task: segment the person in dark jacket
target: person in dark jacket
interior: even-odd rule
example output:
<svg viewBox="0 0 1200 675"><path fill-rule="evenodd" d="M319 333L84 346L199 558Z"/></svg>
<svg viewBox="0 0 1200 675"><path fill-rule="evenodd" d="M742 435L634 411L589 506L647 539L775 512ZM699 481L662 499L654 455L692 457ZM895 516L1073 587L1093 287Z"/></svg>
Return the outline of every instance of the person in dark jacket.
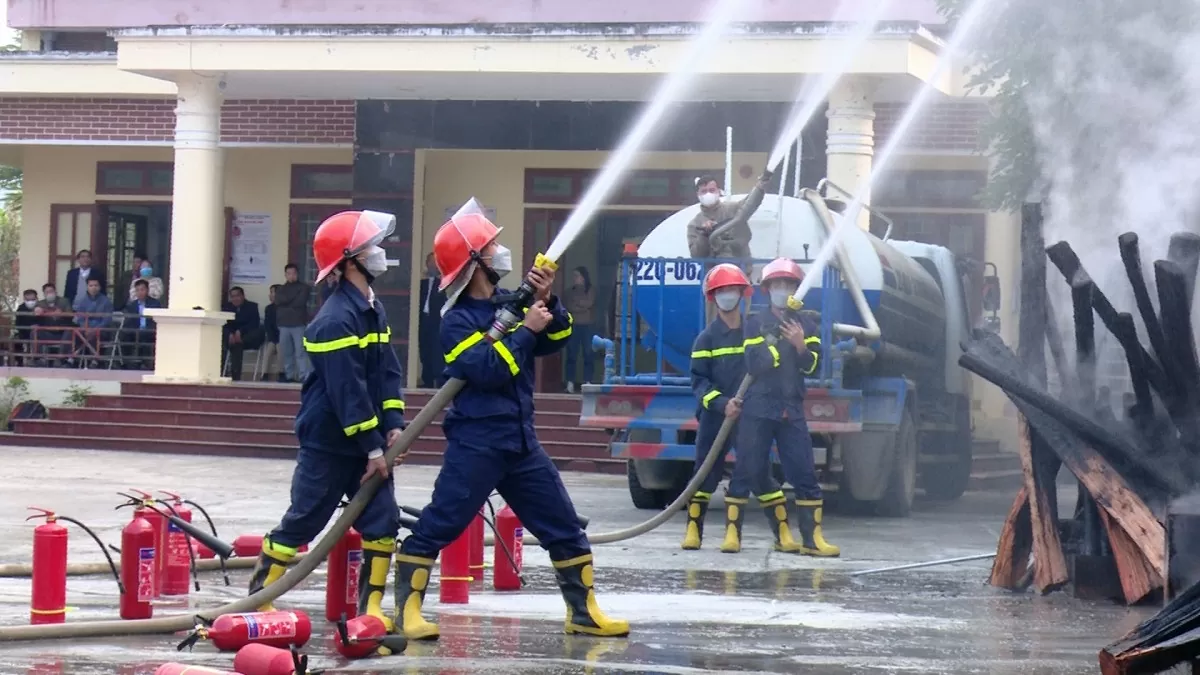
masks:
<svg viewBox="0 0 1200 675"><path fill-rule="evenodd" d="M285 283L277 290L275 302L277 313L280 351L286 377L288 381L301 382L307 377L310 367L303 344L303 338L305 327L308 322L308 307L312 289L310 285L299 280L299 269L294 263L288 263L285 267Z"/></svg>
<svg viewBox="0 0 1200 675"><path fill-rule="evenodd" d="M433 250L448 297L440 333L448 377L466 381L447 413L442 427L448 442L431 500L397 553L396 626L409 639L436 639L439 628L422 617L421 608L432 568L440 551L463 532L495 489L550 555L567 608L566 632L603 636L625 636L629 630L627 621L607 618L598 608L592 587L593 559L588 540L557 470L535 436L533 394L535 358L562 350L571 333L571 315L550 291L554 275L554 264L541 264L541 255L525 279L537 290L534 304L528 309L523 322L497 342L486 335L507 292L496 287L502 277L512 270L511 252L495 242L500 231L480 211L463 208L437 231Z"/></svg>
<svg viewBox="0 0 1200 675"><path fill-rule="evenodd" d="M96 280L99 284L99 293L104 294L107 288L107 282L104 270L92 267L92 256L90 250L82 249L77 253L76 260L77 266L68 271L62 295L72 307L76 298L84 296L88 293L87 284L89 280Z"/></svg>
<svg viewBox="0 0 1200 675"><path fill-rule="evenodd" d="M281 381L287 381L286 375L280 375L275 366L275 362L279 352L280 333L277 316L276 295L281 286L276 284L269 287L269 303L264 309L263 325L264 333L264 341L261 348L262 352L262 371L261 376L263 381L271 381L277 379Z"/></svg>
<svg viewBox="0 0 1200 675"><path fill-rule="evenodd" d="M33 326L37 325L39 319L35 314L35 309L38 304L38 295L36 289L25 289L23 293L23 304L17 307L14 324L15 328L14 352L21 354L32 354L32 340ZM20 365L32 365L32 362L26 363L28 357L22 357Z"/></svg>
<svg viewBox="0 0 1200 675"><path fill-rule="evenodd" d="M422 388L433 388L441 386L443 379L442 375L445 365L440 345L441 310L447 300L444 291L439 288L441 280L432 251L426 258L426 276L421 280L419 288L420 298L418 343L421 366L420 380Z"/></svg>
<svg viewBox="0 0 1200 675"><path fill-rule="evenodd" d="M233 313L235 317L226 323L223 330L222 373L228 364L230 378L238 382L242 377L244 352L248 349L257 349L262 345L264 333L261 327L261 319L257 303L245 300L245 290L238 286L234 286L229 290L227 303L222 306L222 311Z"/></svg>
<svg viewBox="0 0 1200 675"><path fill-rule="evenodd" d="M121 346L122 358L129 358L137 367L148 367L153 365L156 335L156 324L153 318L145 315L145 309L161 308L162 304L159 300L149 296L149 283L143 279L136 279L133 284L134 293L122 310L123 317L119 335L119 342Z"/></svg>
<svg viewBox="0 0 1200 675"><path fill-rule="evenodd" d="M834 558L840 554L840 548L825 542L822 531L823 495L815 471L811 438L806 422L803 402L806 390L805 377L816 373L821 351L818 323L806 313L799 313L799 304L793 297L805 275L799 265L790 259L778 258L763 267L761 285L770 297L770 311L753 313L747 317L744 342L747 373L755 378L744 399L743 418L737 441L740 463L747 461L747 474L756 484L752 487L772 527L776 551ZM765 483L763 465L770 462L770 448L775 444L785 478L794 487L799 516L800 542L795 542L788 527L785 495Z"/></svg>
<svg viewBox="0 0 1200 675"><path fill-rule="evenodd" d="M715 303L719 315L697 336L691 356L691 382L698 401L695 471L700 468L711 449L719 430L727 418L737 419L741 413L741 401L736 394L745 376L743 321L740 309L741 301L751 292L751 283L743 271L734 264L724 263L714 267L705 277L703 289L709 301ZM735 426L720 451L720 455L699 489L688 504L685 536L681 546L685 550L698 550L702 543L704 522L711 498L723 475L726 455L738 431ZM720 551L728 553L739 553L744 508L746 504L747 477L736 468L725 500L727 513L725 533ZM738 467L747 465L739 460Z"/></svg>
<svg viewBox="0 0 1200 675"><path fill-rule="evenodd" d="M338 286L305 330L304 345L314 369L301 388L301 406L294 425L300 448L291 486L291 502L280 524L263 539L262 551L250 583L250 594L281 578L300 547L313 540L325 527L343 498L352 499L361 484L377 474L386 480L353 525L362 536L362 565L359 580L358 612L378 617L391 629L391 621L381 607L400 519L385 449L395 443L404 427L401 366L390 342L391 332L384 308L370 285L387 270L386 256L379 243L395 229L395 216L369 211L347 211L332 216L320 225L314 237L314 258L319 270L317 284L338 268L344 273Z"/></svg>

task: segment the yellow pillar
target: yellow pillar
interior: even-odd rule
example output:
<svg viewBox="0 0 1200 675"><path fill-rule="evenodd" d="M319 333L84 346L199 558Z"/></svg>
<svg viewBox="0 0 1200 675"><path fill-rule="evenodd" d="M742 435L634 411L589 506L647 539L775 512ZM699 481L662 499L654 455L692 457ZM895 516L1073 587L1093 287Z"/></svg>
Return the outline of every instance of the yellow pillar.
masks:
<svg viewBox="0 0 1200 675"><path fill-rule="evenodd" d="M863 76L844 76L831 91L826 115L828 119L827 140L827 176L830 181L860 199L862 204L870 205L870 198L868 180L871 172L874 147L874 95L875 83L871 78ZM862 230L869 229L869 213L864 209L858 214L858 225ZM831 190L827 196L838 197L837 190Z"/></svg>
<svg viewBox="0 0 1200 675"><path fill-rule="evenodd" d="M191 74L179 79L176 115L173 200L171 232L170 304L169 308L147 311L157 322L157 344L154 374L145 376L146 381L169 382L212 382L229 381L221 376L222 325L234 315L220 311L225 232L220 124L223 85L219 75Z"/></svg>

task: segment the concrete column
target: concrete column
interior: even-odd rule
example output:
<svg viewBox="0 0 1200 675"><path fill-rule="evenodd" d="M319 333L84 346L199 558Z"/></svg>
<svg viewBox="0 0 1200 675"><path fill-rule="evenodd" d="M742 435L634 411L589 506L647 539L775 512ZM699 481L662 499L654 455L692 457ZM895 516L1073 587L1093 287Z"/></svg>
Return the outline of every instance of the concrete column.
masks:
<svg viewBox="0 0 1200 675"><path fill-rule="evenodd" d="M179 79L176 117L169 290L170 307L149 312L157 321L156 370L147 380L181 382L219 382L222 344L221 327L233 314L220 312L225 236L222 159L220 145L220 114L223 97L220 75L189 74Z"/></svg>
<svg viewBox="0 0 1200 675"><path fill-rule="evenodd" d="M828 121L827 140L827 177L833 183L850 192L864 204L871 204L867 182L871 172L874 149L874 95L875 83L871 78L862 76L844 76L830 93L827 114ZM869 229L869 213L864 210L859 213L858 224L863 230ZM828 196L836 196L835 190Z"/></svg>

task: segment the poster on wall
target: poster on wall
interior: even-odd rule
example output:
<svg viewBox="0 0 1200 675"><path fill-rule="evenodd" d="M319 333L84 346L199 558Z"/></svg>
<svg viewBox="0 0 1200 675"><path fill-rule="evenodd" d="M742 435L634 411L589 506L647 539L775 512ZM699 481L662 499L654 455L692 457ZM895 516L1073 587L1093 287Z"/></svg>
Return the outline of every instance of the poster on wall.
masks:
<svg viewBox="0 0 1200 675"><path fill-rule="evenodd" d="M231 265L230 274L232 284L264 284L269 283L271 250L272 219L270 214L258 213L236 213L233 225Z"/></svg>

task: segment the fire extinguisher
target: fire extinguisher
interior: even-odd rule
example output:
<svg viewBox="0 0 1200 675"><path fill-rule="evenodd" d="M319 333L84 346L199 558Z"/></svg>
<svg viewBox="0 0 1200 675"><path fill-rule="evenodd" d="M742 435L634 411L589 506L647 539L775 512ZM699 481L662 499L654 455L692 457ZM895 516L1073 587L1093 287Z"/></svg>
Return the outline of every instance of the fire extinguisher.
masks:
<svg viewBox="0 0 1200 675"><path fill-rule="evenodd" d="M128 620L152 618L153 613L152 601L156 596L155 591L158 574L157 557L157 531L148 519L142 515L144 510L135 511L135 517L123 528L120 549L122 563L120 572L125 591L121 594L119 614L122 619Z"/></svg>
<svg viewBox="0 0 1200 675"><path fill-rule="evenodd" d="M163 595L172 596L189 595L189 579L194 580L196 591L200 590L195 565L195 553L192 548L190 539L186 533L173 523L168 521L166 535L164 576L161 586ZM185 504L180 495L164 491L159 491L168 498L161 502L174 516L188 523L192 523L193 513Z"/></svg>
<svg viewBox="0 0 1200 675"><path fill-rule="evenodd" d="M58 515L51 511L36 507L27 507L36 514L26 517L26 521L44 517L45 522L35 528L33 542L30 617L31 624L44 624L61 623L65 622L66 602L68 530L57 521L61 520L79 526L97 542L109 563L123 596L124 592L119 573L105 545L91 529L75 519Z"/></svg>
<svg viewBox="0 0 1200 675"><path fill-rule="evenodd" d="M338 653L349 659L365 658L374 654L382 647L394 654L403 652L407 646L407 640L401 635L389 635L386 625L380 618L372 615L362 615L348 620L343 615L336 623L335 648Z"/></svg>
<svg viewBox="0 0 1200 675"><path fill-rule="evenodd" d="M232 671L220 670L192 664L183 664L171 662L160 665L154 672L154 675L245 675L240 673Z"/></svg>
<svg viewBox="0 0 1200 675"><path fill-rule="evenodd" d="M470 527L461 532L457 538L443 549L441 553L439 592L440 601L444 604L465 604L469 602L469 588L471 580L469 567L470 549Z"/></svg>
<svg viewBox="0 0 1200 675"><path fill-rule="evenodd" d="M523 543L524 531L520 521L513 510L506 504L495 517L495 533L493 551L493 586L495 590L502 591L520 590L524 582L521 575L523 562Z"/></svg>
<svg viewBox="0 0 1200 675"><path fill-rule="evenodd" d="M189 648L202 639L210 641L219 651L235 651L250 643L257 643L284 648L291 646L301 647L311 638L311 621L303 611L271 611L236 614L224 614L211 621L205 621L176 647L180 651Z"/></svg>
<svg viewBox="0 0 1200 675"><path fill-rule="evenodd" d="M482 583L484 579L484 570L485 566L484 559L484 514L482 506L469 526L470 555L469 560L470 575L474 583Z"/></svg>
<svg viewBox="0 0 1200 675"><path fill-rule="evenodd" d="M136 496L123 493L118 494L130 499L130 503L121 506L134 505L134 520L140 517L145 519L153 529L155 534L155 553L154 598L162 595L163 578L165 574L165 567L167 532L167 526L168 522L165 516L155 508L156 502L151 494L140 490L130 489Z"/></svg>
<svg viewBox="0 0 1200 675"><path fill-rule="evenodd" d="M300 655L294 647L283 649L257 643L251 643L239 649L234 658L233 668L240 675L308 675L322 672L308 670L308 655Z"/></svg>
<svg viewBox="0 0 1200 675"><path fill-rule="evenodd" d="M347 617L353 618L357 615L358 587L362 562L362 536L353 528L349 528L330 552L327 562L327 579L325 609L325 616L328 621L336 622Z"/></svg>

